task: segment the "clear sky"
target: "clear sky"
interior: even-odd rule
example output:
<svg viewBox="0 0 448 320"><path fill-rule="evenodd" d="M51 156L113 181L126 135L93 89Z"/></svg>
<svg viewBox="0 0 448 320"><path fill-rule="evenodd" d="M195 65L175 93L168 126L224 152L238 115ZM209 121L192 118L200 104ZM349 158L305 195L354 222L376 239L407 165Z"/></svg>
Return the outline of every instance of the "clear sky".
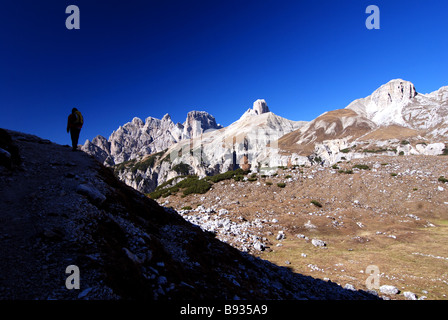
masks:
<svg viewBox="0 0 448 320"><path fill-rule="evenodd" d="M400 78L413 82L418 92L428 93L448 84L448 0L332 0L328 1L246 0L140 0L1 0L0 9L0 127L35 134L61 144L71 144L66 130L67 117L73 107L77 107L85 116L85 125L81 133L80 143L99 134L108 138L112 131L136 116L144 119L149 116L161 119L168 112L175 122L183 122L189 110L209 111L224 127L235 121L258 99L265 99L272 112L292 120L311 120L326 111L345 107L353 100L367 96L389 80ZM380 30L368 30L365 25L367 5L376 4L380 10ZM65 8L76 4L80 10L80 30L67 30Z"/></svg>

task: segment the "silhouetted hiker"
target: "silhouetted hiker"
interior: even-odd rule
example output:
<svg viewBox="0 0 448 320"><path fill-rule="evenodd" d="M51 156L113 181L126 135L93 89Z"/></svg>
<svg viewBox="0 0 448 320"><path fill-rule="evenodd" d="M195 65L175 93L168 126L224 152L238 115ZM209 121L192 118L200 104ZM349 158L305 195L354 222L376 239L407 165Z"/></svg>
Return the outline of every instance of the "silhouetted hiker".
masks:
<svg viewBox="0 0 448 320"><path fill-rule="evenodd" d="M68 117L67 130L67 134L69 131L71 135L72 145L72 150L75 151L77 150L78 141L81 129L83 125L83 117L80 111L79 112L76 108L72 108L72 112Z"/></svg>

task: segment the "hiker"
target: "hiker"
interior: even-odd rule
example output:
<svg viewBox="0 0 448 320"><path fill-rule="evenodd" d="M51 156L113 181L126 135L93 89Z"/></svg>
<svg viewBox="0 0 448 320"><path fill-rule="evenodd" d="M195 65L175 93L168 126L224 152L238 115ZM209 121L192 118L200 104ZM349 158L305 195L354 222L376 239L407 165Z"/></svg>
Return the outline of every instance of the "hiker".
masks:
<svg viewBox="0 0 448 320"><path fill-rule="evenodd" d="M71 135L72 145L72 150L75 151L77 150L78 142L79 137L81 129L83 125L83 117L81 113L81 112L77 110L79 109L73 108L71 113L68 117L67 130L67 134L69 131Z"/></svg>

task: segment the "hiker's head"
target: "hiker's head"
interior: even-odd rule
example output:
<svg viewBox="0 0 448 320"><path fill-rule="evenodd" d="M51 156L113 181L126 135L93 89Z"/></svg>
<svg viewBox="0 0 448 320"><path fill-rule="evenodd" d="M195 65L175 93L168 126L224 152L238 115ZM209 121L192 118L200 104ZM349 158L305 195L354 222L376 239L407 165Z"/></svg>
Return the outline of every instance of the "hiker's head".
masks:
<svg viewBox="0 0 448 320"><path fill-rule="evenodd" d="M72 111L72 113L74 113L78 111L78 109L77 108L73 108Z"/></svg>

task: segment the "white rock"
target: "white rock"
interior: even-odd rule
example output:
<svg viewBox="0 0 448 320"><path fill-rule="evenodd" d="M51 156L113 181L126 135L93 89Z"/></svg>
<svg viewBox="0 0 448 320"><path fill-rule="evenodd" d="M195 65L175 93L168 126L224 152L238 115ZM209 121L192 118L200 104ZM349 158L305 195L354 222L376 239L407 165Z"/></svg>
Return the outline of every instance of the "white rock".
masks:
<svg viewBox="0 0 448 320"><path fill-rule="evenodd" d="M101 204L106 200L106 196L105 196L97 189L92 185L90 183L86 184L81 184L77 187L76 191L81 194L86 196L95 203L100 204Z"/></svg>
<svg viewBox="0 0 448 320"><path fill-rule="evenodd" d="M344 289L350 290L352 291L356 291L355 287L351 284L346 284L344 287Z"/></svg>
<svg viewBox="0 0 448 320"><path fill-rule="evenodd" d="M384 294L390 294L388 295L397 294L400 292L395 286L389 285L384 285L380 287L380 292Z"/></svg>
<svg viewBox="0 0 448 320"><path fill-rule="evenodd" d="M326 243L324 241L317 239L312 239L311 242L314 246L318 247L322 247L326 246Z"/></svg>
<svg viewBox="0 0 448 320"><path fill-rule="evenodd" d="M417 298L415 294L409 291L405 291L404 293L403 291L403 295L409 300L417 300Z"/></svg>
<svg viewBox="0 0 448 320"><path fill-rule="evenodd" d="M285 236L284 231L279 231L276 237L276 240L281 240L285 239Z"/></svg>
<svg viewBox="0 0 448 320"><path fill-rule="evenodd" d="M261 242L258 241L253 244L254 249L256 249L258 251L264 251L265 247Z"/></svg>

